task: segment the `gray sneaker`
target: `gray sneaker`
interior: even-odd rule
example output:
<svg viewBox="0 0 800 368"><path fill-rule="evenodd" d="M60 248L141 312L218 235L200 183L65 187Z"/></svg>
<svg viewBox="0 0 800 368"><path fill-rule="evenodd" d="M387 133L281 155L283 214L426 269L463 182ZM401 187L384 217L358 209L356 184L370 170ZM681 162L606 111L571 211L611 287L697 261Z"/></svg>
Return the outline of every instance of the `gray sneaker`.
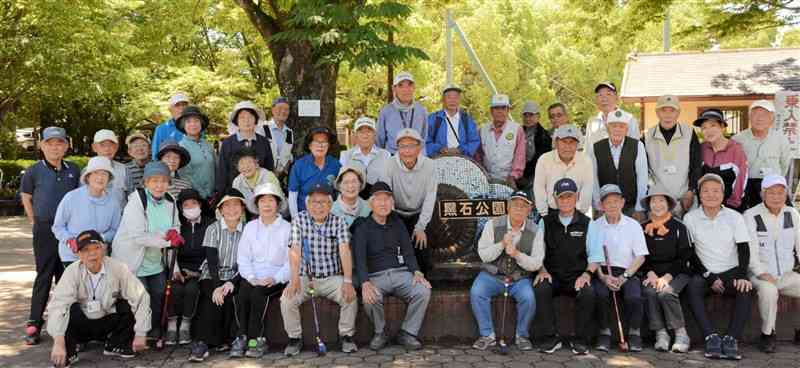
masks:
<svg viewBox="0 0 800 368"><path fill-rule="evenodd" d="M690 337L686 334L677 334L676 332L675 341L671 348L672 352L681 353L688 353L690 346Z"/></svg>
<svg viewBox="0 0 800 368"><path fill-rule="evenodd" d="M515 343L517 347L520 351L526 351L533 350L533 345L530 340L526 337L520 336L516 336L515 339Z"/></svg>
<svg viewBox="0 0 800 368"><path fill-rule="evenodd" d="M229 358L242 358L244 355L247 348L247 337L244 335L236 337L236 338L231 345L231 349L229 353Z"/></svg>
<svg viewBox="0 0 800 368"><path fill-rule="evenodd" d="M491 335L489 336L482 336L478 338L472 346L474 349L481 350L485 350L496 345L496 341L495 336Z"/></svg>
<svg viewBox="0 0 800 368"><path fill-rule="evenodd" d="M185 345L191 343L191 337L190 330L188 329L179 329L178 334L178 344L181 345Z"/></svg>
<svg viewBox="0 0 800 368"><path fill-rule="evenodd" d="M408 333L403 330L400 330L397 336L397 343L403 345L405 349L410 350L421 350L422 346L421 342L414 336Z"/></svg>
<svg viewBox="0 0 800 368"><path fill-rule="evenodd" d="M653 348L657 351L665 352L669 350L670 337L666 330L660 330L656 332L656 340Z"/></svg>
<svg viewBox="0 0 800 368"><path fill-rule="evenodd" d="M295 356L299 354L301 350L303 345L302 341L302 337L298 338L290 338L284 352L285 356L290 357Z"/></svg>
<svg viewBox="0 0 800 368"><path fill-rule="evenodd" d="M388 338L385 334L381 333L376 333L373 337L370 342L369 347L372 350L378 351L386 346L388 342Z"/></svg>
<svg viewBox="0 0 800 368"><path fill-rule="evenodd" d="M178 332L175 330L167 330L165 337L165 342L164 340L165 345L170 346L176 345L178 342Z"/></svg>
<svg viewBox="0 0 800 368"><path fill-rule="evenodd" d="M267 350L268 352L268 346L265 337L260 337L256 339L250 339L248 343L248 348L245 356L251 358L260 358L264 355Z"/></svg>
<svg viewBox="0 0 800 368"><path fill-rule="evenodd" d="M342 352L347 353L352 353L358 351L357 345L356 345L352 339L352 336L341 336L341 340L342 344L341 348Z"/></svg>

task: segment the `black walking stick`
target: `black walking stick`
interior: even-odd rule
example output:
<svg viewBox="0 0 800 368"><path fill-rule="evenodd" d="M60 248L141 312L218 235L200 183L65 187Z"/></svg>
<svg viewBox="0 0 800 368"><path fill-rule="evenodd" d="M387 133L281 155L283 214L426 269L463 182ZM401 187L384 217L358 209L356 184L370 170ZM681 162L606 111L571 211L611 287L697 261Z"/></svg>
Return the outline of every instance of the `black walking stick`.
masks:
<svg viewBox="0 0 800 368"><path fill-rule="evenodd" d="M317 352L319 356L324 356L327 351L326 345L322 340L320 332L320 328L318 314L315 301L315 292L309 259L310 259L310 247L308 242L305 238L303 241L303 257L306 267L306 273L309 279L309 285L308 292L310 296L314 320L317 348Z"/></svg>
<svg viewBox="0 0 800 368"><path fill-rule="evenodd" d="M506 311L508 302L509 294L509 287L512 281L510 277L506 276L504 280L504 292L503 309L502 316L500 333L500 337L498 345L498 353L502 355L506 355L509 353L509 349L508 345L505 340L505 333Z"/></svg>
<svg viewBox="0 0 800 368"><path fill-rule="evenodd" d="M612 297L615 309L620 340L619 345L619 349L624 352L628 350L628 344L625 340L623 328L618 303L616 296L616 291L612 291ZM603 249L607 267L607 272L608 276L612 276L612 272L611 267L609 260L608 251L607 247L604 243Z"/></svg>
<svg viewBox="0 0 800 368"><path fill-rule="evenodd" d="M165 284L164 296L163 296L161 320L160 322L162 330L162 334L156 342L156 348L161 350L164 346L164 334L168 327L168 316L169 304L171 299L172 289L172 280L177 258L177 248L170 247L165 250L165 253L169 262L168 273ZM172 249L172 255L168 254Z"/></svg>

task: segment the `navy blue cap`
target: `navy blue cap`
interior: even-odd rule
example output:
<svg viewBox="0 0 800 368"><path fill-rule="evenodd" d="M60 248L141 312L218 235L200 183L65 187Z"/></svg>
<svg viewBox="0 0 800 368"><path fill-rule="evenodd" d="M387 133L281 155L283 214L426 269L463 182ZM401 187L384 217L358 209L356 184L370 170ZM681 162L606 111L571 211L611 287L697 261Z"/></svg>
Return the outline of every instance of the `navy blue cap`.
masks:
<svg viewBox="0 0 800 368"><path fill-rule="evenodd" d="M77 242L77 249L81 250L90 244L94 243L105 244L103 239L101 235L97 231L93 230L87 230L80 233L76 238Z"/></svg>
<svg viewBox="0 0 800 368"><path fill-rule="evenodd" d="M281 96L277 96L272 102L272 107L276 106L277 104L284 103L289 104L289 100L285 97Z"/></svg>
<svg viewBox="0 0 800 368"><path fill-rule="evenodd" d="M42 133L42 141L44 141L55 138L60 139L66 142L68 141L66 132L63 128L59 127L52 126L44 129Z"/></svg>
<svg viewBox="0 0 800 368"><path fill-rule="evenodd" d="M530 193L527 191L519 190L514 192L509 196L509 200L515 199L519 198L524 200L530 204L533 204L533 200Z"/></svg>
<svg viewBox="0 0 800 368"><path fill-rule="evenodd" d="M370 196L373 196L378 193L386 193L390 195L394 194L393 193L391 187L386 183L382 181L379 181L372 185L370 192Z"/></svg>
<svg viewBox="0 0 800 368"><path fill-rule="evenodd" d="M704 110L698 118L692 124L697 127L701 127L704 122L708 120L716 120L720 122L724 128L728 126L727 122L722 111L714 108L709 108L711 109Z"/></svg>
<svg viewBox="0 0 800 368"><path fill-rule="evenodd" d="M319 193L328 195L332 195L333 193L333 189L330 185L323 183L316 183L309 191L308 193L310 197L310 195L315 193Z"/></svg>
<svg viewBox="0 0 800 368"><path fill-rule="evenodd" d="M562 194L567 193L578 193L578 187L574 180L570 178L562 178L557 181L554 186L554 193L557 198Z"/></svg>

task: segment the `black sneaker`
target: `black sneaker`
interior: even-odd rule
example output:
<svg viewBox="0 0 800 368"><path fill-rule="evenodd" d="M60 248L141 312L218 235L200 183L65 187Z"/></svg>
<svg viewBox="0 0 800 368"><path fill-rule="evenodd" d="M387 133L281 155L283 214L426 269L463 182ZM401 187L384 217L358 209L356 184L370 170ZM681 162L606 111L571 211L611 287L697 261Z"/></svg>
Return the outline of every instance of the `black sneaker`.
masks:
<svg viewBox="0 0 800 368"><path fill-rule="evenodd" d="M418 350L422 349L422 345L420 341L414 336L409 333L405 332L404 330L400 330L396 338L398 344L403 345L404 348L408 350Z"/></svg>
<svg viewBox="0 0 800 368"><path fill-rule="evenodd" d="M595 348L596 350L605 352L609 352L610 344L610 335L602 335L602 334L597 337L597 340Z"/></svg>
<svg viewBox="0 0 800 368"><path fill-rule="evenodd" d="M710 335L705 338L705 351L704 355L706 358L717 359L721 358L722 354L722 340L718 334L715 333Z"/></svg>
<svg viewBox="0 0 800 368"><path fill-rule="evenodd" d="M642 350L642 340L641 336L637 335L630 335L628 341L629 346L629 350L632 352L641 352Z"/></svg>
<svg viewBox="0 0 800 368"><path fill-rule="evenodd" d="M738 343L736 339L732 336L726 335L722 340L722 358L730 360L741 360L741 355L739 354Z"/></svg>
<svg viewBox="0 0 800 368"><path fill-rule="evenodd" d="M582 339L575 339L570 343L571 347L571 350L574 355L587 355L589 352L589 345L583 343Z"/></svg>
<svg viewBox="0 0 800 368"><path fill-rule="evenodd" d="M554 353L563 347L563 343L562 339L557 336L549 336L541 346L539 350L541 353L550 354Z"/></svg>
<svg viewBox="0 0 800 368"><path fill-rule="evenodd" d="M290 338L284 352L285 356L290 357L294 356L298 354L299 354L302 349L303 344L302 342L302 338Z"/></svg>
<svg viewBox="0 0 800 368"><path fill-rule="evenodd" d="M197 341L191 345L191 353L189 359L190 362L203 362L209 355L208 347L203 341Z"/></svg>
<svg viewBox="0 0 800 368"><path fill-rule="evenodd" d="M126 359L135 358L136 354L129 345L122 347L117 347L113 348L107 347L104 348L103 354L107 356L114 356Z"/></svg>
<svg viewBox="0 0 800 368"><path fill-rule="evenodd" d="M774 353L776 348L775 340L775 336L774 332L769 335L761 334L761 336L759 344L759 348L762 352L767 353Z"/></svg>
<svg viewBox="0 0 800 368"><path fill-rule="evenodd" d="M247 336L241 335L236 338L231 345L231 349L229 355L230 358L243 358L247 349Z"/></svg>

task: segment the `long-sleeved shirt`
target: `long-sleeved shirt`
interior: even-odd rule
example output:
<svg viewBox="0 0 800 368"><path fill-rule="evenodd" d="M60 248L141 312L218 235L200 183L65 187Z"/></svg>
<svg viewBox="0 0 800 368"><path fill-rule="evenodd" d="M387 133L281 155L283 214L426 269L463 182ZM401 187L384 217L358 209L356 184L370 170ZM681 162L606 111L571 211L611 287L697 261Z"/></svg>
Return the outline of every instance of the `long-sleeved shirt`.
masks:
<svg viewBox="0 0 800 368"><path fill-rule="evenodd" d="M576 208L585 214L590 210L592 202L592 192L594 185L594 171L591 163L584 153L578 151L570 162L566 163L558 157L557 149L541 155L536 165L533 189L536 207L540 215L545 216L550 208L558 208L556 200L553 194L555 183L562 178L572 178L576 183L579 190L579 197Z"/></svg>
<svg viewBox="0 0 800 368"><path fill-rule="evenodd" d="M495 219L490 219L484 227L478 243L478 252L479 256L483 262L492 262L505 252L505 248L502 242L495 242ZM543 232L538 230L531 245L531 253L527 254L519 252L515 259L518 265L525 270L532 272L541 268L544 257ZM512 244L517 246L522 237L520 232L515 232L512 239ZM512 232L510 220L506 220L506 226L509 232ZM522 224L521 229L525 229L527 220Z"/></svg>
<svg viewBox="0 0 800 368"><path fill-rule="evenodd" d="M715 152L710 142L706 142L702 143L701 148L702 157L704 165L704 171L717 173L725 180L725 204L733 208L737 208L740 206L748 176L748 164L746 155L740 144L733 140L729 140L727 144L722 150Z"/></svg>
<svg viewBox="0 0 800 368"><path fill-rule="evenodd" d="M643 134L641 141L648 155L648 166L653 185L669 191L670 195L677 199L683 197L688 190L695 191L697 182L702 175L702 159L700 142L693 128L685 124L678 123L671 129L665 129L659 125L650 129Z"/></svg>
<svg viewBox="0 0 800 368"><path fill-rule="evenodd" d="M87 318L95 320L116 312L115 301L119 298L123 299L129 303L135 318L134 332L136 336L144 337L151 328L151 315L149 295L137 277L129 271L125 264L109 257L104 257L97 287L92 291L89 280L91 274L82 262L75 262L67 267L59 281L56 285L47 307L48 317L47 329L49 334L54 337L64 337L69 323L71 306L78 302ZM100 306L99 310L90 312L87 307L88 303L93 300L99 301Z"/></svg>
<svg viewBox="0 0 800 368"><path fill-rule="evenodd" d="M401 113L393 103L386 104L380 111L376 125L377 143L378 147L384 148L392 154L397 152L396 136L399 131L405 128L411 128L417 130L423 139L423 155L425 152L425 142L424 140L428 133L427 118L428 114L426 109L420 103L415 101L409 112Z"/></svg>
<svg viewBox="0 0 800 368"><path fill-rule="evenodd" d="M635 211L644 211L641 205L641 201L647 194L649 178L647 155L643 144L637 138L637 156L634 164L636 172L636 185L637 193L635 207ZM592 193L594 206L598 209L600 208L600 192L599 175L597 174L598 166L597 158L593 151L595 146L591 146L586 154L591 158L594 176L593 180L594 184ZM624 140L618 145L614 145L609 138L608 142L614 164L618 169L620 166L620 159L622 152Z"/></svg>
<svg viewBox="0 0 800 368"><path fill-rule="evenodd" d="M245 203L247 203L247 210L254 214L258 214L257 204L251 202L255 189L259 186L268 183L272 183L278 188L280 188L280 183L277 177L270 171L263 168L259 168L258 175L255 185L251 185L250 181L241 174L236 177L233 182L232 187L240 191L245 196ZM284 201L281 201L281 208L284 204Z"/></svg>
<svg viewBox="0 0 800 368"><path fill-rule="evenodd" d="M420 154L414 167L408 170L397 155L388 165L387 174L388 184L392 188L395 201L396 211L404 215L420 214L419 219L415 225L415 230L425 231L432 217L437 195L438 181L435 165L433 160Z"/></svg>
<svg viewBox="0 0 800 368"><path fill-rule="evenodd" d="M261 218L256 218L245 225L238 247L237 262L240 276L249 281L260 279L272 278L278 283L285 283L289 281L290 272L288 259L291 239L291 224L279 216L271 224L264 224Z"/></svg>
<svg viewBox="0 0 800 368"><path fill-rule="evenodd" d="M800 261L800 215L796 209L785 205L778 215L772 214L763 203L749 209L743 214L751 237L750 251L750 271L752 275L757 276L763 273L768 273L777 278L793 270L796 260Z"/></svg>
<svg viewBox="0 0 800 368"><path fill-rule="evenodd" d="M359 282L369 281L369 274L395 268L406 267L411 273L419 270L410 237L401 219L396 214L390 214L387 218L385 224L378 224L371 215L358 224L357 230L353 236L353 245L355 274ZM398 256L402 257L402 264Z"/></svg>
<svg viewBox="0 0 800 368"><path fill-rule="evenodd" d="M157 160L160 143L167 139L173 139L179 143L184 136L177 128L175 119L171 118L163 122L155 129L151 145L152 160Z"/></svg>
<svg viewBox="0 0 800 368"><path fill-rule="evenodd" d="M79 258L65 243L70 239L75 238L82 232L88 230L95 230L101 235L106 243L110 243L114 238L119 227L122 215L122 210L108 192L104 192L100 197L91 197L87 185L73 190L66 194L58 206L52 228L53 233L59 241L59 256L62 262L73 262Z"/></svg>
<svg viewBox="0 0 800 368"><path fill-rule="evenodd" d="M178 171L181 177L190 181L192 188L198 191L201 197L208 199L213 193L215 188L216 160L215 151L209 142L202 138L199 140L194 140L186 135L178 144L183 147L189 152L191 159L189 163Z"/></svg>
<svg viewBox="0 0 800 368"><path fill-rule="evenodd" d="M365 176L366 183L373 184L379 181L386 181L386 172L388 164L393 160L390 153L384 149L373 146L368 154L364 154L358 145L348 150L341 152L339 161L342 167L352 166L360 169Z"/></svg>
<svg viewBox="0 0 800 368"><path fill-rule="evenodd" d="M510 171L508 175L515 179L520 178L524 172L525 166L526 151L525 134L522 127L518 126L515 134L513 155L510 159ZM493 162L490 158L491 154L490 150L492 145L487 145L487 142L482 141L480 155L484 165L490 173L494 171L501 172L504 170L493 169L493 166L503 166L509 161L501 162ZM494 139L494 147L510 137L502 135L506 125L513 122L507 121L501 128L497 129L491 121L482 129L488 129L491 135ZM497 177L494 179L505 180L505 177Z"/></svg>
<svg viewBox="0 0 800 368"><path fill-rule="evenodd" d="M592 146L601 139L608 138L608 135L606 123L607 122L606 117L602 112L598 112L598 114L591 118L586 125L586 136L584 140L584 153ZM627 134L631 138L639 139L640 137L638 120L634 117L631 116Z"/></svg>
<svg viewBox="0 0 800 368"><path fill-rule="evenodd" d="M203 240L208 226L215 221L211 218L202 216L195 223L184 218L181 219L181 227L180 232L186 242L178 249L178 267L182 270L187 270L195 272L199 272L200 268L206 257L206 251L203 245Z"/></svg>
<svg viewBox="0 0 800 368"><path fill-rule="evenodd" d="M479 130L474 120L467 112L460 109L452 117L447 114L446 110L443 109L430 114L427 119L428 129L428 134L426 138L426 151L428 156L432 156L437 154L444 148L458 148L462 154L473 158L481 144L480 139Z"/></svg>
<svg viewBox="0 0 800 368"><path fill-rule="evenodd" d="M660 277L667 273L671 274L674 277L681 273L686 274L690 273L689 263L691 259L693 251L689 239L688 229L679 221L674 218L667 221L664 226L670 231L662 237L654 232L652 236L645 233L645 238L649 254L645 258L645 262L638 271L644 275L651 271ZM653 221L648 220L642 224L642 228Z"/></svg>
<svg viewBox="0 0 800 368"><path fill-rule="evenodd" d="M784 176L788 175L789 169L793 159L791 150L791 146L787 138L782 134L771 129L768 132L767 136L763 139L759 139L754 136L751 129L747 129L733 136L732 139L738 142L741 146L747 158L748 164L748 178L753 178L762 179L768 175L777 175Z"/></svg>
<svg viewBox="0 0 800 368"><path fill-rule="evenodd" d="M254 149L258 158L259 166L271 171L274 170L274 162L271 148L269 140L265 137L259 134L254 134L252 138L246 140L239 132L224 139L220 147L219 154L219 158L217 162L216 183L216 191L223 194L231 186L234 179L238 174L237 166L239 162L234 162L234 158L237 152L245 147L250 147Z"/></svg>

